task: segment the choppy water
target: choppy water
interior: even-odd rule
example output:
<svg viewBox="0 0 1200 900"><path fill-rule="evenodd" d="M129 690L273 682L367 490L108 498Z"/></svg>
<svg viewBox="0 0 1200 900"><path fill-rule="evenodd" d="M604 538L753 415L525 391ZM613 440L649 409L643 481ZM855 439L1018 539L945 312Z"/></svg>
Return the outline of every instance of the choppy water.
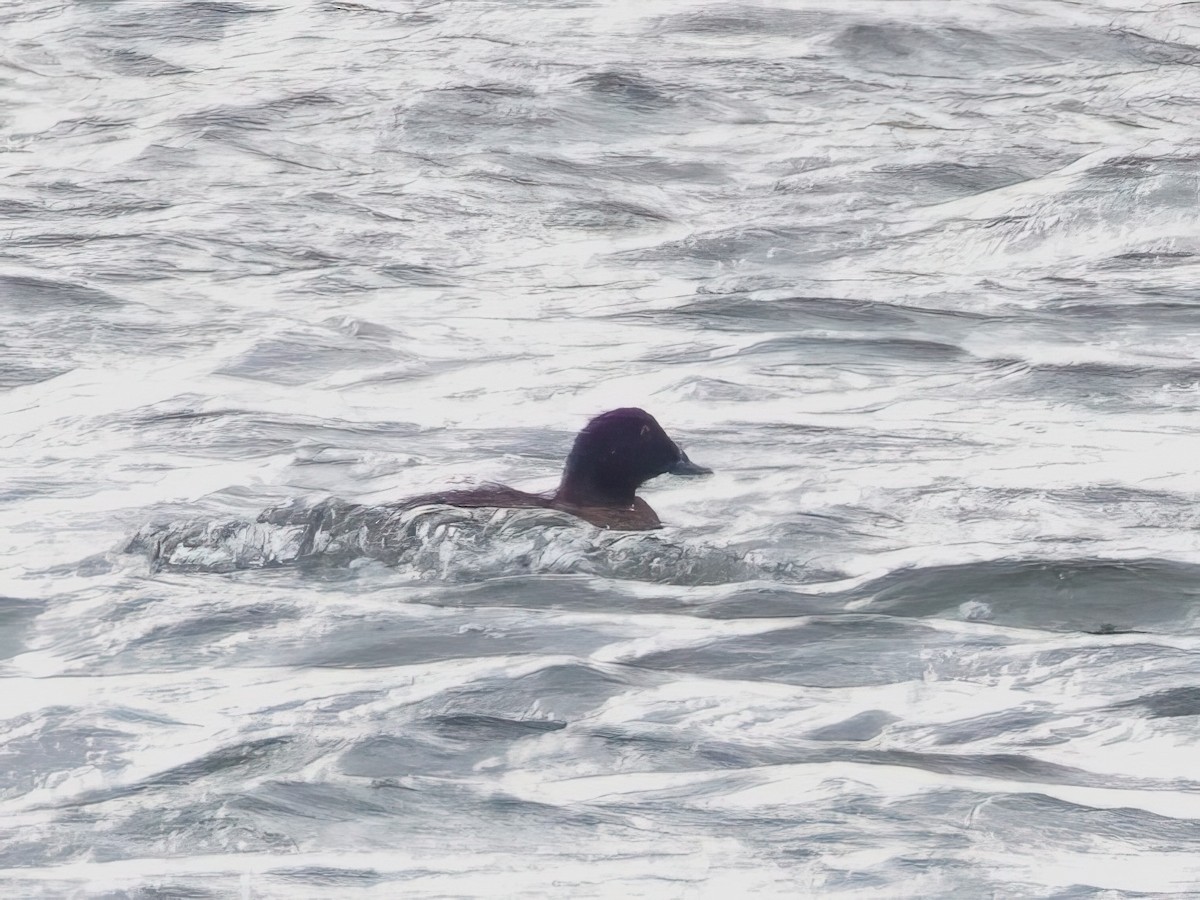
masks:
<svg viewBox="0 0 1200 900"><path fill-rule="evenodd" d="M0 6L0 718L0 893L15 897L836 896L1179 897L1200 895L1200 425L1200 20L1185 2L517 3L27 0ZM424 510L396 517L388 502L473 480L551 487L574 432L591 414L623 404L647 407L714 478L650 484L645 493L669 527L652 535L608 535L555 513Z"/></svg>

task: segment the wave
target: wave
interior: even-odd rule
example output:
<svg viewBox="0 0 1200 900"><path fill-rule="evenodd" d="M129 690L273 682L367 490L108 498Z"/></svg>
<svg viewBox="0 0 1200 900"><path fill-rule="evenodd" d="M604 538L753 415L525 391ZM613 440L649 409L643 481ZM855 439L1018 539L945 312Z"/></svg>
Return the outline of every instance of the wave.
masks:
<svg viewBox="0 0 1200 900"><path fill-rule="evenodd" d="M566 513L537 509L461 509L436 505L411 508L393 505L371 506L330 500L313 505L294 503L265 510L256 519L194 520L146 526L127 542L122 552L145 555L153 569L218 573L290 565L349 566L372 560L403 570L417 578L461 582L508 575L566 573L679 584L717 584L762 577L764 573L733 552L710 546L677 544L661 536L643 533L608 532L588 526Z"/></svg>

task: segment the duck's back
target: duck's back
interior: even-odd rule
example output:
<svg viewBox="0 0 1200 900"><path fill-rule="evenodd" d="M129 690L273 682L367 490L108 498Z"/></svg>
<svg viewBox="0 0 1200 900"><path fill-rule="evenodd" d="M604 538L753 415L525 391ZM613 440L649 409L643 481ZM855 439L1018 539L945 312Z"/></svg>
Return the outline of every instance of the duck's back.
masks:
<svg viewBox="0 0 1200 900"><path fill-rule="evenodd" d="M401 508L410 508L424 505L441 504L465 508L551 508L552 498L544 495L529 493L500 484L488 484L475 488L437 492L407 499L401 504Z"/></svg>
<svg viewBox="0 0 1200 900"><path fill-rule="evenodd" d="M405 509L426 505L440 504L463 508L488 508L505 509L532 508L553 509L568 513L601 528L624 531L660 529L661 523L656 514L644 500L638 498L629 506L578 505L564 502L554 495L528 493L503 485L491 484L469 489L445 491L423 495L405 500L398 508Z"/></svg>

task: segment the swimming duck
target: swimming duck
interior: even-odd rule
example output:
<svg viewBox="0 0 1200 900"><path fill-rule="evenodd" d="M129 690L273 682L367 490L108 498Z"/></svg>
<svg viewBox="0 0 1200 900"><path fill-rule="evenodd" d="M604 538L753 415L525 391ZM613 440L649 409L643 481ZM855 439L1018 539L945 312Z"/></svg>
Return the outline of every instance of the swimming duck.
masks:
<svg viewBox="0 0 1200 900"><path fill-rule="evenodd" d="M473 489L448 491L416 497L402 503L403 508L436 503L468 508L544 508L565 511L601 528L634 531L660 528L663 524L646 501L635 495L639 485L661 474L692 476L711 474L711 470L693 463L650 414L639 408L619 408L594 417L578 435L567 458L561 482L554 493L534 494L501 485L487 485Z"/></svg>

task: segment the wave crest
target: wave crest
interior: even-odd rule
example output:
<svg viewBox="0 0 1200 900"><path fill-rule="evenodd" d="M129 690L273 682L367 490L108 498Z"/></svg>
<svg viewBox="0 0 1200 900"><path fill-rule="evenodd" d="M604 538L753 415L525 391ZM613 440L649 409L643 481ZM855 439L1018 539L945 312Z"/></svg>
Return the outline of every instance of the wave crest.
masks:
<svg viewBox="0 0 1200 900"><path fill-rule="evenodd" d="M313 505L293 504L264 510L255 520L197 520L146 526L125 545L124 552L145 555L153 568L217 573L288 565L351 566L366 560L378 561L422 579L457 582L517 574L537 573L582 574L680 584L718 584L758 577L764 574L730 551L702 545L680 545L654 534L603 531L559 511L540 509L464 509L435 505L412 508L361 505L332 500Z"/></svg>

